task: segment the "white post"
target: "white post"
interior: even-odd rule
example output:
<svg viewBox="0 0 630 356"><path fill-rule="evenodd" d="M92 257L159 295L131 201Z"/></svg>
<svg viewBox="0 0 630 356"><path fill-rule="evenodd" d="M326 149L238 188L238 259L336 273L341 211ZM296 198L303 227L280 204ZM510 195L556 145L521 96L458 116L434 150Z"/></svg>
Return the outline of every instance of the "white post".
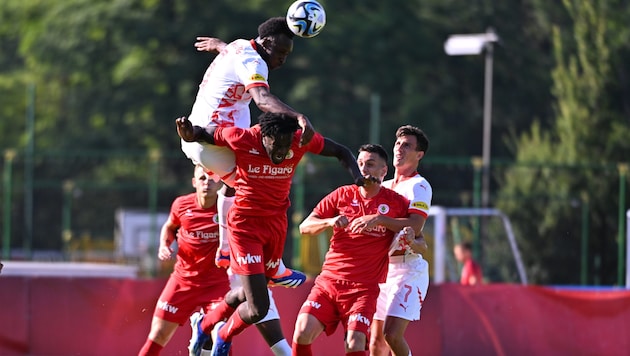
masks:
<svg viewBox="0 0 630 356"><path fill-rule="evenodd" d="M482 158L483 172L482 179L482 195L481 204L483 208L488 207L489 203L490 181L491 142L492 103L493 71L493 42L488 40L485 44L485 64L484 87L483 123L483 135ZM494 35L493 31L490 28L486 33Z"/></svg>
<svg viewBox="0 0 630 356"><path fill-rule="evenodd" d="M430 209L430 213L434 218L434 239L435 237L434 246L434 269L433 282L437 284L445 282L446 260L446 222L447 224L446 211L443 207L433 206Z"/></svg>

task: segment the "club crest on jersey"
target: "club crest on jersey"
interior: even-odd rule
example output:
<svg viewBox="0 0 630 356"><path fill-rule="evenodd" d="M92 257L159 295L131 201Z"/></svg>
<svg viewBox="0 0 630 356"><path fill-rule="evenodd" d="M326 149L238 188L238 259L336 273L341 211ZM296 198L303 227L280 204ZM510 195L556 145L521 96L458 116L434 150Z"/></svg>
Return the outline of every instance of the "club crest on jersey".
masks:
<svg viewBox="0 0 630 356"><path fill-rule="evenodd" d="M388 213L390 210L389 206L386 204L380 204L378 207L378 212L383 215Z"/></svg>
<svg viewBox="0 0 630 356"><path fill-rule="evenodd" d="M192 209L187 209L185 215L188 216L193 216L193 214L191 210Z"/></svg>
<svg viewBox="0 0 630 356"><path fill-rule="evenodd" d="M219 219L218 214L214 214L216 215L213 215L212 219L213 223L218 224L219 224Z"/></svg>
<svg viewBox="0 0 630 356"><path fill-rule="evenodd" d="M294 157L294 153L293 150L290 149L287 154L286 153L285 159L290 159Z"/></svg>

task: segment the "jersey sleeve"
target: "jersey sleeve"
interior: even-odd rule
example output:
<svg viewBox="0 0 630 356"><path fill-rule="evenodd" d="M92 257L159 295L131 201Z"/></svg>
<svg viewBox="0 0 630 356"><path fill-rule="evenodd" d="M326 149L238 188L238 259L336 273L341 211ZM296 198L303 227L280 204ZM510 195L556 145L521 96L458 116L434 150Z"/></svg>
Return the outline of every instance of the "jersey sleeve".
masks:
<svg viewBox="0 0 630 356"><path fill-rule="evenodd" d="M313 210L314 214L321 218L331 218L339 215L337 203L339 196L339 188L338 188L323 198L316 206Z"/></svg>
<svg viewBox="0 0 630 356"><path fill-rule="evenodd" d="M409 212L419 214L426 218L429 214L431 204L432 196L432 188L428 182L424 178L423 180L413 185L413 186L408 196L410 203Z"/></svg>
<svg viewBox="0 0 630 356"><path fill-rule="evenodd" d="M324 144L324 138L320 133L316 132L315 133L308 145L308 152L315 153L313 154L318 154L323 150ZM301 131L297 133L301 133Z"/></svg>
<svg viewBox="0 0 630 356"><path fill-rule="evenodd" d="M244 86L246 91L253 87L262 86L269 87L268 80L268 65L257 55L249 55L245 53L242 56L242 60L235 64L235 71L237 76ZM256 53L253 49L251 53Z"/></svg>
<svg viewBox="0 0 630 356"><path fill-rule="evenodd" d="M241 128L235 127L216 127L214 134L214 141L216 146L221 146L228 147L232 149L236 146L236 142L245 134L246 130Z"/></svg>
<svg viewBox="0 0 630 356"><path fill-rule="evenodd" d="M177 226L181 226L181 222L179 218L179 214L181 203L181 197L180 199L179 197L175 199L171 205L170 213L169 214L169 218L172 223Z"/></svg>

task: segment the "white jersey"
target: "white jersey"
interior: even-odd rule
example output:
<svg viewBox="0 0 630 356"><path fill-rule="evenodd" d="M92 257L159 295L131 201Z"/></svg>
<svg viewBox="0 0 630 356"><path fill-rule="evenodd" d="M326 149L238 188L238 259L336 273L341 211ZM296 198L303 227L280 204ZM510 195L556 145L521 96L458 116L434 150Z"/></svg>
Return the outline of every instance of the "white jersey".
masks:
<svg viewBox="0 0 630 356"><path fill-rule="evenodd" d="M227 45L224 49L212 62L205 73L189 118L192 124L204 127L208 126L237 127L247 128L251 126L251 120L249 106L252 96L246 91L255 86L268 86L268 66L256 50L257 45L254 40L238 39Z"/></svg>
<svg viewBox="0 0 630 356"><path fill-rule="evenodd" d="M394 186L394 179L387 180L382 183L382 186L393 190L407 198L410 202L410 206L409 209L417 211L426 218L428 217L432 198L432 188L428 181L417 172L415 176L400 181Z"/></svg>
<svg viewBox="0 0 630 356"><path fill-rule="evenodd" d="M420 253L389 256L387 282L379 284L380 290L374 319L384 321L388 315L411 321L419 320L423 302L426 298L429 282L429 266ZM393 190L407 198L410 202L410 210L415 210L427 218L429 212L432 196L432 188L425 178L416 173L414 176L400 181L394 186L394 179L385 181L382 185Z"/></svg>
<svg viewBox="0 0 630 356"><path fill-rule="evenodd" d="M214 126L247 128L251 126L251 119L249 107L252 97L247 91L252 87L261 86L269 87L268 82L268 66L256 50L257 45L254 40L247 40L239 39L228 44L224 49L212 62L205 73L189 118L192 124L203 127ZM182 150L193 163L202 165L212 176L215 181L221 180L232 187L235 174L235 159L233 151L226 147L222 147L196 142L186 142L181 140Z"/></svg>

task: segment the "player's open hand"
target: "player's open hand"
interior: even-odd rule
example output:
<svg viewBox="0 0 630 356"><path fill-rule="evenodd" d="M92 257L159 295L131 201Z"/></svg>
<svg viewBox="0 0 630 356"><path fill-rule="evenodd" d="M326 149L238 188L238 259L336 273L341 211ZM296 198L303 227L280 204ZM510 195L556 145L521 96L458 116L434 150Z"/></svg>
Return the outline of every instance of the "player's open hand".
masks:
<svg viewBox="0 0 630 356"><path fill-rule="evenodd" d="M299 146L303 146L309 143L313 137L315 132L315 130L306 116L300 114L297 118L298 123L302 130Z"/></svg>
<svg viewBox="0 0 630 356"><path fill-rule="evenodd" d="M180 138L187 142L195 142L195 134L192 123L185 117L181 117L176 119L176 125L178 134Z"/></svg>
<svg viewBox="0 0 630 356"><path fill-rule="evenodd" d="M202 51L216 53L220 53L224 49L227 44L219 38L207 37L197 37L195 44L194 44L198 51Z"/></svg>
<svg viewBox="0 0 630 356"><path fill-rule="evenodd" d="M379 178L369 175L356 179L358 180L355 181L355 185L360 186L364 186L362 187L368 188L373 185L382 183L381 182Z"/></svg>

